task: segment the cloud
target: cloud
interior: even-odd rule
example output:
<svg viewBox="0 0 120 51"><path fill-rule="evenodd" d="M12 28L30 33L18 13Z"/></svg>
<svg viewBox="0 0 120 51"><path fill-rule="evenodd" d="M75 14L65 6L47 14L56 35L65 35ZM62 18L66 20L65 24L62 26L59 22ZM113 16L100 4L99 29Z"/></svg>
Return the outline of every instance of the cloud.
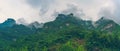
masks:
<svg viewBox="0 0 120 51"><path fill-rule="evenodd" d="M115 0L113 1L115 5L115 9L113 13L113 17L114 15L113 20L120 24L120 0Z"/></svg>
<svg viewBox="0 0 120 51"><path fill-rule="evenodd" d="M52 3L56 3L54 1L56 0L27 0L28 5L29 4L34 8L39 8L41 13L41 14L45 14L49 9L52 4Z"/></svg>
<svg viewBox="0 0 120 51"><path fill-rule="evenodd" d="M61 12L60 13L68 15L68 14L73 13L75 17L86 19L86 15L84 14L83 10L72 4L69 4L67 8L68 9L66 9Z"/></svg>
<svg viewBox="0 0 120 51"><path fill-rule="evenodd" d="M9 18L13 18L17 20L17 19L21 18L25 18L25 20L28 20L26 21L31 22L37 20L36 18L39 17L38 13L40 12L38 10L31 7L30 5L26 4L25 0L0 0L0 19L1 17L0 22L2 22L6 19Z"/></svg>
<svg viewBox="0 0 120 51"><path fill-rule="evenodd" d="M99 13L100 14L99 17L103 16L109 19L111 19L115 21L116 23L120 24L120 9L119 11L120 7L120 0L111 0L111 2L107 3L103 6L106 6L102 8L101 9ZM110 5L110 3L111 3L111 4Z"/></svg>
<svg viewBox="0 0 120 51"><path fill-rule="evenodd" d="M59 12L59 13L64 11L67 10L69 14L69 12L74 12L74 14L77 10L77 12L81 12L81 9L84 13L86 18L84 19L93 19L91 20L95 21L99 18L98 15L101 9L102 8L110 6L108 7L112 8L113 7L112 2L112 0L101 0L103 1L99 0L36 0L41 2L36 2L35 1L36 4L32 4L33 3L34 3L34 1L35 0L28 0L29 4L33 5L32 6L36 5L37 3L40 3L36 6L39 7L41 7L40 11L41 9L41 15L46 15L47 12L49 16L49 13L51 15L54 11ZM69 10L69 11L66 9L71 9L72 11ZM70 6L71 5L73 6Z"/></svg>
<svg viewBox="0 0 120 51"><path fill-rule="evenodd" d="M118 0L0 0L0 15L1 19L0 19L1 21L0 22L1 22L10 17L15 19L17 20L21 18L25 19L28 23L35 22L33 21L44 22L52 21L54 20L56 15L59 13L68 13L73 12L79 17L85 19L90 19L94 21L98 20L100 17L104 16L111 19L114 19L117 23L120 22L119 19L116 18L119 18L120 14L119 16L120 11L117 9L120 9L120 5L119 3L120 1Z"/></svg>

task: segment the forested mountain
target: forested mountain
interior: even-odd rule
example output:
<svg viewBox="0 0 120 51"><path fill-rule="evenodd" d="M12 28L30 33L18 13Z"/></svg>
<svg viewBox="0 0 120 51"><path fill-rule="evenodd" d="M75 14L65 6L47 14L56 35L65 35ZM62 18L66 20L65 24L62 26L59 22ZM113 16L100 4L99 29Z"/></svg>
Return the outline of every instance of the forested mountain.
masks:
<svg viewBox="0 0 120 51"><path fill-rule="evenodd" d="M15 23L17 22L13 19L9 19L4 22L0 24L0 51L119 51L120 49L120 31L120 25L109 19L107 19L103 17L97 21L95 22L90 21L92 20L83 20L76 17L75 17L73 13L72 13L68 15L63 14L59 14L54 21L49 22L42 24L41 24L37 22L32 23L28 26L25 26L21 24L19 25Z"/></svg>

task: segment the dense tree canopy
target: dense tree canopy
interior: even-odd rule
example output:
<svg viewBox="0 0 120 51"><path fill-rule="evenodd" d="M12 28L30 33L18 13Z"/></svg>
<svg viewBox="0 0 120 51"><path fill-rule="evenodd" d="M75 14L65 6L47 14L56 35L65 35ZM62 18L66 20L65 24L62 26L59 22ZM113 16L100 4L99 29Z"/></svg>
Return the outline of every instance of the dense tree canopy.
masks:
<svg viewBox="0 0 120 51"><path fill-rule="evenodd" d="M94 25L93 26L92 21L87 21L80 19L80 20L73 16L73 14L67 15L61 14L60 13L56 19L56 20L46 23L45 23L43 27L38 29L39 28L33 28L35 27L30 28L23 25L16 25L16 24L11 27L4 28L0 29L0 51L119 51L120 49L120 26L114 22L107 19L107 20L102 18L95 23L98 25Z"/></svg>

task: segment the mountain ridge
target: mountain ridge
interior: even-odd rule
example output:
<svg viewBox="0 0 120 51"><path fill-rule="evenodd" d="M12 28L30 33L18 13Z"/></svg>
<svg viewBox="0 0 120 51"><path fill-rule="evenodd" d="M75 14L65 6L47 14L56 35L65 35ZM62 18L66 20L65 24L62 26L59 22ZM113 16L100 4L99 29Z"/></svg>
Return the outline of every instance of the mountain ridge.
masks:
<svg viewBox="0 0 120 51"><path fill-rule="evenodd" d="M0 28L2 28L9 27L9 28L14 26L17 25L21 26L19 25L23 26L22 25L25 27L27 27L29 29L33 28L34 29L40 29L38 28L42 29L46 28L50 28L51 25L51 28L57 28L58 29L66 26L70 26L70 24L73 25L77 26L81 26L87 29L92 29L90 30L95 29L97 29L103 31L105 30L106 32L106 30L110 32L111 31L113 30L111 29L116 29L117 26L119 30L120 28L119 29L120 25L116 23L112 20L102 17L98 20L99 21L94 22L94 25L93 22L90 20L85 20L79 19L76 17L75 17L73 13L71 13L67 15L63 14L58 14L58 15L54 21L52 21L45 23L38 23L37 21L30 24L28 26L21 24L20 25L18 24L17 24L15 20L11 18L9 18L4 22L0 24Z"/></svg>
<svg viewBox="0 0 120 51"><path fill-rule="evenodd" d="M82 51L98 51L102 49L103 48L104 50L103 46L108 49L112 47L118 49L119 49L120 45L119 47L120 44L115 45L117 44L115 43L120 43L119 39L119 35L120 25L119 25L113 21L108 19L104 19L103 17L97 21L93 24L93 22L89 20L85 20L79 19L74 16L74 14L70 13L72 14L67 15L63 14L58 14L58 15L54 21L52 21L42 24L39 29L37 26L41 25L40 23L36 22L34 22L27 26L20 24L16 24L14 20L13 19L9 19L2 23L4 26L4 24L7 25L7 26L1 29L0 30L0 51L4 51L5 48L5 51L10 51L8 50L17 51L21 51L21 49L25 51L44 51L44 48L47 51L56 51L61 50L61 51L65 50L68 51L73 50L77 48L78 51L82 48L83 50L84 48L86 49ZM71 46L68 46L69 45Z"/></svg>

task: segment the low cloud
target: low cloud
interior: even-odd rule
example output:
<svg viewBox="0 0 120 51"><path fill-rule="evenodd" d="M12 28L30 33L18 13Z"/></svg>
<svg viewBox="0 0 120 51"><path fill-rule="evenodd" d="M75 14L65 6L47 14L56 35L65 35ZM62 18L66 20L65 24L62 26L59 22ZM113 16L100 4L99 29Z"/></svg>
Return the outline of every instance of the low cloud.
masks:
<svg viewBox="0 0 120 51"><path fill-rule="evenodd" d="M83 19L89 20L88 19L95 21L99 19L99 18L103 16L107 18L112 19L116 22L119 23L120 21L118 20L120 20L119 16L120 18L119 12L120 14L119 8L120 10L120 3L119 5L120 1L118 0L0 0L1 5L0 6L0 18L1 16L0 22L2 22L6 19L10 17L11 18L15 18L13 19L17 20L21 18L24 18L22 19L26 20L27 23L31 23L32 22L37 21L41 23L42 21L43 23L46 22L52 21L54 20L56 15L59 13L63 13L67 14L71 12L75 14L77 16Z"/></svg>

